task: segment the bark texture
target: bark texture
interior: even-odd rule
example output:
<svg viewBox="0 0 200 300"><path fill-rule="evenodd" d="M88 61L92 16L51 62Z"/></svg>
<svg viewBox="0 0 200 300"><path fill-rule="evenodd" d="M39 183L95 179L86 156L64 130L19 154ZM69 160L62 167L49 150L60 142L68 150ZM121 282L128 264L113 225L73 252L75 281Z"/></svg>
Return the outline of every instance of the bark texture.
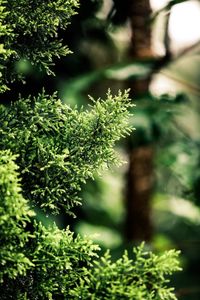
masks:
<svg viewBox="0 0 200 300"><path fill-rule="evenodd" d="M150 241L152 237L151 204L151 199L153 187L153 163L154 151L152 145L139 146L144 144L141 136L141 140L138 145L134 144L134 137L129 148L129 167L127 175L127 186L126 209L127 213L126 218L126 236L128 241L139 241L143 240ZM147 59L153 56L151 45L151 29L149 23L151 12L149 0L129 1L129 18L132 30L132 37L129 55L134 60L143 59ZM150 76L144 80L136 81L132 81L128 83L133 93L133 99L137 98L138 95L148 92L151 76Z"/></svg>
<svg viewBox="0 0 200 300"><path fill-rule="evenodd" d="M126 234L129 241L134 241L141 240L150 241L152 236L151 208L151 198L153 182L153 161L154 151L153 147L149 146L144 146L133 149L129 152L129 169L127 175L127 211L126 230Z"/></svg>

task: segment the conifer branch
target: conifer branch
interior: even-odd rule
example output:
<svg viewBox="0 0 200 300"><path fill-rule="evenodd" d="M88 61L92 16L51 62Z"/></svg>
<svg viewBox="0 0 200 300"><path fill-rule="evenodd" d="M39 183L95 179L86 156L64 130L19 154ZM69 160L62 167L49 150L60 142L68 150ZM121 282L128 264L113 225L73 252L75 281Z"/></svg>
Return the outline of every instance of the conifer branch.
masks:
<svg viewBox="0 0 200 300"><path fill-rule="evenodd" d="M34 204L39 206L45 210L50 210L54 213L58 213L61 207L65 208L66 212L71 213L71 208L81 203L78 194L82 185L89 178L93 177L96 171L113 163L117 163L116 156L113 147L119 138L130 133L129 116L128 107L132 106L128 97L128 91L120 92L117 96L113 97L109 91L106 100L97 100L89 110L83 111L79 111L61 103L56 94L49 96L44 93L39 94L37 98L21 99L13 104L9 109L3 108L0 114L0 120L3 125L0 130L0 149L10 149L13 153L18 155L16 161L20 169L20 173L22 177L22 184L24 196Z"/></svg>

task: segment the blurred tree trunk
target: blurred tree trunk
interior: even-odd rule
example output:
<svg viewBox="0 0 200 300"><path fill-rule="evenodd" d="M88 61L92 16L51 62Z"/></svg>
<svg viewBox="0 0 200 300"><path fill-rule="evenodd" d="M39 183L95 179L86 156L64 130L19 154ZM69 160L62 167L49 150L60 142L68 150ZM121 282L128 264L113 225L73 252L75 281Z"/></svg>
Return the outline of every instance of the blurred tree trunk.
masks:
<svg viewBox="0 0 200 300"><path fill-rule="evenodd" d="M127 175L127 191L126 208L127 212L126 219L126 236L128 241L138 241L143 240L150 241L152 237L151 206L151 200L153 184L153 165L154 151L152 145L145 145L141 137L139 143L134 145L134 138L129 144L129 167ZM151 47L151 30L148 22L150 18L151 12L149 0L133 0L128 2L129 8L129 18L132 30L132 37L129 56L134 60L151 58L153 55ZM132 81L128 83L131 88L133 95L130 95L135 99L141 94L147 93L149 89L150 77L146 79L138 81Z"/></svg>

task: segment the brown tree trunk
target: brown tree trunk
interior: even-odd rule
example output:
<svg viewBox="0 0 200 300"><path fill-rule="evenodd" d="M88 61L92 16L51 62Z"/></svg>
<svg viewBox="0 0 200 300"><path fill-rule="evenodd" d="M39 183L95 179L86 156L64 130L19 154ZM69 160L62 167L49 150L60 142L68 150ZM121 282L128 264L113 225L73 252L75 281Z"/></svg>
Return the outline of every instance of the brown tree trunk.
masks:
<svg viewBox="0 0 200 300"><path fill-rule="evenodd" d="M154 151L152 145L139 146L143 144L142 137L138 145L133 145L131 142L131 146L129 149L129 167L127 175L127 192L126 207L127 211L126 222L126 236L129 241L139 241L143 240L150 241L152 237L151 205L151 200L153 185L153 163ZM130 55L133 60L140 60L149 58L153 56L151 45L151 31L148 22L150 18L151 12L149 0L129 0L129 11L130 13L129 18L132 30L132 41L130 49ZM149 88L150 78L138 81L132 81L128 83L131 88L133 94L133 98L135 98L142 93L147 93ZM134 144L134 136L133 138L133 142Z"/></svg>
<svg viewBox="0 0 200 300"><path fill-rule="evenodd" d="M129 19L131 24L132 32L132 43L130 49L130 53L133 58L147 58L152 57L153 53L152 54L151 43L151 30L149 22L150 21L151 11L150 4L149 0L134 0L130 1L130 6L129 13L130 11Z"/></svg>
<svg viewBox="0 0 200 300"><path fill-rule="evenodd" d="M150 241L152 236L151 211L151 197L152 193L153 173L153 161L154 151L153 147L149 146L141 146L131 150L129 153L129 167L127 175L127 208L126 231L126 236L129 241L142 241L140 240Z"/></svg>

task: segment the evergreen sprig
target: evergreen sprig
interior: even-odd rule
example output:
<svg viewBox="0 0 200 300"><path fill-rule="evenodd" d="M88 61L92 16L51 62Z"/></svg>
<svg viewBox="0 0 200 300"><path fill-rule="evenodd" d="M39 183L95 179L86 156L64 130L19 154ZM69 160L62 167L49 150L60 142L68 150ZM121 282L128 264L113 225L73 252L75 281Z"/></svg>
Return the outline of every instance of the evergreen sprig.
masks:
<svg viewBox="0 0 200 300"><path fill-rule="evenodd" d="M76 286L80 277L85 277L87 270L92 266L92 262L95 257L98 257L97 252L100 248L87 238L74 237L72 232L68 228L65 230L60 230L55 224L46 228L40 223L34 220L35 213L30 209L26 200L22 197L20 185L17 172L18 168L14 161L17 158L8 150L0 151L0 243L1 247L0 256L0 294L1 299L51 299L56 296L68 296L70 290Z"/></svg>
<svg viewBox="0 0 200 300"><path fill-rule="evenodd" d="M1 299L6 300L10 292L12 299L26 299L30 300L43 299L75 299L70 296L72 291L79 285L80 278L86 278L94 260L98 257L97 252L100 248L89 239L78 236L75 238L69 229L63 230L58 229L56 225L53 225L46 228L40 223L35 222L34 227L34 238L31 244L27 245L30 249L28 253L33 264L32 268L26 272L26 275L19 274L15 280L5 278L3 283L0 287Z"/></svg>
<svg viewBox="0 0 200 300"><path fill-rule="evenodd" d="M80 279L87 277L88 270L91 268L93 260L98 257L97 252L100 248L89 239L78 236L75 238L73 234L69 229L63 230L58 229L56 225L46 228L39 223L35 228L35 234L36 238L33 247L33 261L36 267L32 273L33 283L31 289L31 293L27 289L27 294L38 295L39 299L53 299L62 295L67 300L71 292L77 285Z"/></svg>
<svg viewBox="0 0 200 300"><path fill-rule="evenodd" d="M4 78L7 71L5 64L11 57L11 56L15 54L15 51L9 47L10 48L7 48L4 41L7 39L13 38L12 28L11 28L10 24L7 23L6 25L5 20L8 14L8 11L6 11L5 2L4 0L0 0L0 40L1 38L0 47L0 92L4 92L7 88Z"/></svg>
<svg viewBox="0 0 200 300"><path fill-rule="evenodd" d="M180 269L177 258L179 251L171 250L159 256L149 252L144 252L144 244L134 249L135 258L130 258L126 251L121 259L113 262L108 251L99 261L98 256L99 247L89 239L74 235L69 229L61 230L54 224L47 228L34 219L34 214L21 194L21 190L17 174L18 168L14 162L16 156L11 155L9 150L1 151L0 162L0 238L1 245L0 260L0 294L2 300L13 299L18 300L55 299L110 300L120 299L129 300L176 300L173 287L168 287L169 281L167 277Z"/></svg>
<svg viewBox="0 0 200 300"><path fill-rule="evenodd" d="M49 209L54 213L58 213L61 207L64 207L67 212L71 213L71 208L80 203L78 192L83 184L88 178L93 176L97 170L103 166L107 166L111 163L116 163L117 161L113 146L120 137L129 133L130 129L128 124L129 118L129 114L127 108L131 105L128 96L128 92L126 91L113 97L109 91L105 101L98 99L89 110L83 110L79 111L61 103L56 94L49 96L42 93L36 98L22 99L16 102L8 109L3 108L0 114L0 119L2 126L0 129L0 149L10 149L13 153L18 154L16 162L20 168L20 173L22 177L22 184L24 196L33 203L45 209Z"/></svg>
<svg viewBox="0 0 200 300"><path fill-rule="evenodd" d="M22 197L17 172L18 168L14 162L17 156L11 155L9 150L7 151L0 151L0 244L1 248L0 255L0 283L5 275L8 279L15 278L20 274L21 275L25 274L26 270L31 268L33 265L27 255L25 246L31 237L31 233L25 230L26 226L30 219L35 214L30 209L26 200Z"/></svg>
<svg viewBox="0 0 200 300"><path fill-rule="evenodd" d="M124 253L123 257L113 263L110 255L108 251L99 261L94 262L94 266L86 276L80 279L80 284L70 293L75 299L94 300L98 299L111 300L119 299L150 300L175 300L174 289L170 287L168 287L169 281L166 276L176 271L180 270L177 259L179 252L174 250L167 252L162 255L158 256L150 252L144 252L144 244L141 244L140 246L134 249L135 259L129 258L128 253Z"/></svg>
<svg viewBox="0 0 200 300"><path fill-rule="evenodd" d="M15 80L17 78L22 78L22 74L16 72L15 63L21 60L27 60L32 64L39 67L39 69L44 70L49 74L54 74L51 67L54 65L53 61L54 57L64 56L71 52L59 37L59 30L64 29L69 25L71 17L75 14L79 4L79 0L47 0L45 1L41 0L37 1L33 0L18 0L14 1L10 0L0 0L0 34L1 38L0 51L0 92L3 92L6 88L8 83Z"/></svg>

